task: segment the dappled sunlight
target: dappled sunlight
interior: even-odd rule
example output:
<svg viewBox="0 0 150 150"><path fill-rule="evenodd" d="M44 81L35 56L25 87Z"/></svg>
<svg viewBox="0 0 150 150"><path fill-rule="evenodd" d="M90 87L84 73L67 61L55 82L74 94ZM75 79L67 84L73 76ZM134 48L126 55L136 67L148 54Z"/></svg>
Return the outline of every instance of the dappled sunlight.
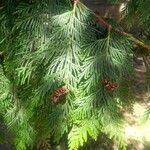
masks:
<svg viewBox="0 0 150 150"><path fill-rule="evenodd" d="M145 147L149 146L148 147L150 146L150 121L143 121L144 115L145 112L148 104L147 105L145 104L139 103L135 103L133 108L133 112L132 114L126 113L124 114L126 122L125 125L125 137L126 137L129 148L127 149L130 149L134 147L135 150L149 150Z"/></svg>

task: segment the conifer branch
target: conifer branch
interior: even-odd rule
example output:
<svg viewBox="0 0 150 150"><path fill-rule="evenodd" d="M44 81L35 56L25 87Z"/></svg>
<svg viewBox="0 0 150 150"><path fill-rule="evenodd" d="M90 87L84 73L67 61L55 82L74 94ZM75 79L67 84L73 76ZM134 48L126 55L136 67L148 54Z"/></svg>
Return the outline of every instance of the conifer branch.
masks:
<svg viewBox="0 0 150 150"><path fill-rule="evenodd" d="M0 63L2 67L3 72L6 78L8 79L7 74L4 63L4 58L5 60L4 56L4 52L1 52L0 55Z"/></svg>
<svg viewBox="0 0 150 150"><path fill-rule="evenodd" d="M136 38L132 35L128 33L119 31L120 30L115 29L108 23L98 14L96 12L94 13L93 11L94 16L97 18L99 23L105 28L110 30L114 29L113 30L127 37L132 41L139 47L141 47L145 49L150 50L150 45L145 44L145 43L140 40Z"/></svg>
<svg viewBox="0 0 150 150"><path fill-rule="evenodd" d="M121 107L128 106L131 100L130 96L126 102L129 87L122 77L132 77L133 64L132 53L130 38L133 40L132 36L120 31L107 22L101 17L95 13L90 11L85 5L83 5L81 0L59 0L59 2L55 1L51 1L51 5L46 1L36 1L36 3L28 3L16 2L16 9L12 10L10 8L10 3L6 4L6 8L12 11L4 13L6 17L3 17L4 25L3 29L7 31L1 38L10 36L9 32L11 27L13 27L12 36L13 41L8 40L10 43L4 42L6 49L2 56L0 51L0 61L2 60L6 74L10 80L3 89L0 83L0 97L4 95L5 99L11 98L7 101L12 105L4 117L6 123L13 135L13 142L17 150L26 149L26 146L33 146L41 140L45 140L49 135L53 137L54 141L59 142L64 135L68 136L69 150L73 150L87 142L89 136L96 140L100 132L109 134L111 138L118 140L118 145L125 146L122 134L118 128L123 129L122 118L119 112ZM14 23L7 27L5 22L10 22L10 15L16 13L13 17ZM96 18L101 26L94 26L93 23ZM2 68L2 75L5 79ZM49 96L52 101L48 100ZM0 107L3 102L1 100ZM105 35L107 29L107 36Z"/></svg>

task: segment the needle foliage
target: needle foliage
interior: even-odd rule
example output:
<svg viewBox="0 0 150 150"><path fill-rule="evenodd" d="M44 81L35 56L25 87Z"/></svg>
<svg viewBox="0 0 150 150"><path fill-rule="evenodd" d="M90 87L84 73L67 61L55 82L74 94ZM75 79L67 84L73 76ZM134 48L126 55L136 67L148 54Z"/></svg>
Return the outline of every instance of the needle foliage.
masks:
<svg viewBox="0 0 150 150"><path fill-rule="evenodd" d="M89 138L97 139L100 134L104 133L117 142L119 149L125 149L126 143L124 138L123 121L123 117L121 113L121 108L127 109L132 107L132 103L130 100L130 86L128 80L133 77L133 73L132 58L133 54L131 40L122 34L122 30L116 27L105 29L97 21L93 12L83 4L77 0L73 2L68 0L1 0L0 7L0 56L1 60L0 75L0 112L3 118L4 122L11 134L12 138L12 143L16 150L23 150L32 149L42 141L46 141L49 138L55 142L59 143L62 138L67 137L68 147L69 150L76 150L87 142ZM67 86L69 91L59 104L54 103L50 96L54 91L63 85ZM101 83L105 78L120 85L117 89L110 91Z"/></svg>

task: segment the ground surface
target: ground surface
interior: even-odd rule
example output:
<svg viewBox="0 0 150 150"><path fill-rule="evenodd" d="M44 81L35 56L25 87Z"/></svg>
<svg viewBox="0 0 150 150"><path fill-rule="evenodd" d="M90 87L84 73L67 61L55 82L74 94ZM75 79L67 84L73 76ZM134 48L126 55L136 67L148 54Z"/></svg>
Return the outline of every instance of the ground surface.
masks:
<svg viewBox="0 0 150 150"><path fill-rule="evenodd" d="M128 145L128 150L150 150L150 121L145 122L144 118L144 114L146 110L147 107L150 106L150 95L148 91L146 91L145 85L146 79L146 70L145 66L141 57L138 57L135 62L135 79L134 84L135 82L134 88L136 97L135 102L133 109L133 113L132 114L127 112L125 114L126 121L125 128L126 137L128 141L129 147Z"/></svg>

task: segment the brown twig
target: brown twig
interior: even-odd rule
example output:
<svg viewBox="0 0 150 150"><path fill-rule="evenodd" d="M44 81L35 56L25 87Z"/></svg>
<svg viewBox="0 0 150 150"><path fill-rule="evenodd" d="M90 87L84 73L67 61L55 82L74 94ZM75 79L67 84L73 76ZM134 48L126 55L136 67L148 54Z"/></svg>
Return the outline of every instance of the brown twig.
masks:
<svg viewBox="0 0 150 150"><path fill-rule="evenodd" d="M93 11L94 16L96 17L98 22L105 28L108 29L108 28L112 29L112 26L105 21L99 14L96 10L95 14Z"/></svg>
<svg viewBox="0 0 150 150"><path fill-rule="evenodd" d="M150 50L150 45L145 44L145 43L131 35L131 34L124 32L120 32L122 35L126 36L131 40L134 42L135 42L135 44L139 47L149 50Z"/></svg>
<svg viewBox="0 0 150 150"><path fill-rule="evenodd" d="M114 29L113 30L127 37L132 41L138 46L148 50L150 50L150 45L146 45L145 43L140 40L136 38L132 35L128 33L119 31L120 30L115 29L101 17L98 12L93 12L94 16L97 18L99 23L105 28L110 30Z"/></svg>
<svg viewBox="0 0 150 150"><path fill-rule="evenodd" d="M71 5L76 5L79 1L80 0L71 0L69 1L73 4Z"/></svg>

